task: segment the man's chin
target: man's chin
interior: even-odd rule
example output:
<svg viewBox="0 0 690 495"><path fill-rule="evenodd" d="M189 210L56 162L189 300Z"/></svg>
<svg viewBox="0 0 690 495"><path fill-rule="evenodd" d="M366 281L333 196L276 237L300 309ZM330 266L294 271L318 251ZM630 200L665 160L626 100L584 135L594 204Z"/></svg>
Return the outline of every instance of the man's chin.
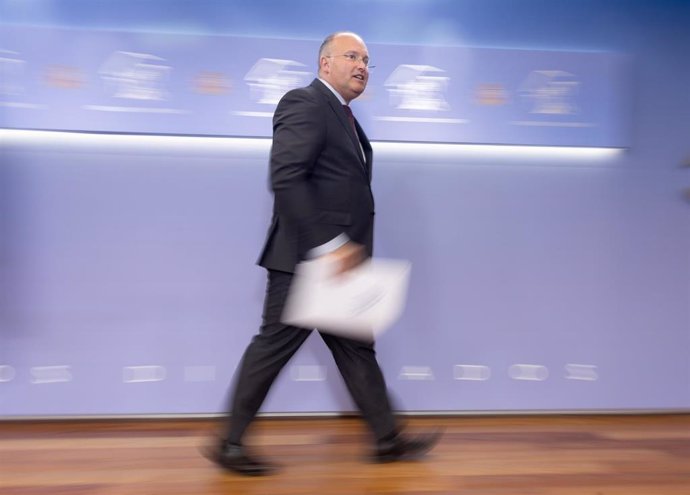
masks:
<svg viewBox="0 0 690 495"><path fill-rule="evenodd" d="M366 87L359 87L357 88L351 88L351 91L352 99L354 99L358 97L364 92L365 88Z"/></svg>

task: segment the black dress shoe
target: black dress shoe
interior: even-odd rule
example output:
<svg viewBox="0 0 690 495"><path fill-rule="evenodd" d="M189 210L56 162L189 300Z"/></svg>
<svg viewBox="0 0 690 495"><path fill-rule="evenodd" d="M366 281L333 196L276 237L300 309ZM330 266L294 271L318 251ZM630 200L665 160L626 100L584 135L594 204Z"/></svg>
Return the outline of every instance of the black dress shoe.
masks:
<svg viewBox="0 0 690 495"><path fill-rule="evenodd" d="M440 430L432 433L424 434L413 437L399 433L389 440L379 441L372 457L373 462L383 463L418 459L434 447L441 437L442 433Z"/></svg>
<svg viewBox="0 0 690 495"><path fill-rule="evenodd" d="M267 463L257 458L249 456L243 446L224 443L220 444L203 451L203 454L209 459L225 470L248 476L262 476L271 474L276 470L275 466Z"/></svg>

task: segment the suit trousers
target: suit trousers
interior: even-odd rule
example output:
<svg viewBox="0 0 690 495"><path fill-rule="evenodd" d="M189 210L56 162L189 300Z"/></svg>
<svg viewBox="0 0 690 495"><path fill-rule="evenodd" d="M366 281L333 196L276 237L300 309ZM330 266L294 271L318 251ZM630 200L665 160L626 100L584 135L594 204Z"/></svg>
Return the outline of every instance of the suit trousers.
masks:
<svg viewBox="0 0 690 495"><path fill-rule="evenodd" d="M235 378L235 387L230 399L230 413L226 441L235 444L241 444L246 430L253 420L278 374L308 337L313 330L286 325L280 321L293 274L269 269L262 324L259 333L253 337L243 356ZM365 342L320 332L321 337L330 350L349 392L377 440L390 437L397 429L383 375L377 362L373 342Z"/></svg>

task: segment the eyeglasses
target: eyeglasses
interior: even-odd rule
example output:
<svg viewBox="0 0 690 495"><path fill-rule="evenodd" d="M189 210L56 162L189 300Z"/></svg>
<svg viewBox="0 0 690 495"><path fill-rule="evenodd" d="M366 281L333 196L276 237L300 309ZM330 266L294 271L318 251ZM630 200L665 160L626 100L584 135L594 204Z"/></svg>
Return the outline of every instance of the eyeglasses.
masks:
<svg viewBox="0 0 690 495"><path fill-rule="evenodd" d="M343 57L350 61L352 64L358 63L360 60L368 70L372 70L377 66L373 65L370 65L370 59L366 56L361 56L354 53L346 53L344 54L325 56L328 58L333 58L338 56Z"/></svg>

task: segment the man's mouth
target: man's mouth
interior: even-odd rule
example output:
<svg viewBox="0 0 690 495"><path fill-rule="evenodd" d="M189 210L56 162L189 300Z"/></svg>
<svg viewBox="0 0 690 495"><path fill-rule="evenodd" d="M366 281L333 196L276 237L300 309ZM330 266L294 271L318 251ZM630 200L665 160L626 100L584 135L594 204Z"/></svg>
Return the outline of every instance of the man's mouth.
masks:
<svg viewBox="0 0 690 495"><path fill-rule="evenodd" d="M353 76L355 78L359 80L364 81L364 76L360 74Z"/></svg>

